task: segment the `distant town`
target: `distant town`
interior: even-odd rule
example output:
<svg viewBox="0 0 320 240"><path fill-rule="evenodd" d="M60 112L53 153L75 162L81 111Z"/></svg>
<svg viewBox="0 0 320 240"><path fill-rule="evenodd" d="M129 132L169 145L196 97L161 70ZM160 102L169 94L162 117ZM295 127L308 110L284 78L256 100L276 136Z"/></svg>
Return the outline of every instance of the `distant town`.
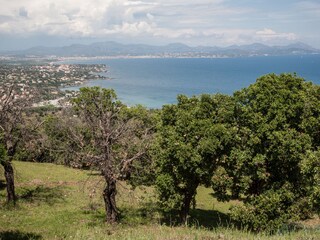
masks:
<svg viewBox="0 0 320 240"><path fill-rule="evenodd" d="M100 64L87 65L85 64L55 64L43 63L41 64L0 64L0 92L4 92L4 90L13 87L13 92L14 98L33 98L37 104L57 104L57 99L63 99L72 96L72 91L63 91L62 88L72 86L80 86L89 80L100 79L108 79L103 75L107 70L106 65Z"/></svg>

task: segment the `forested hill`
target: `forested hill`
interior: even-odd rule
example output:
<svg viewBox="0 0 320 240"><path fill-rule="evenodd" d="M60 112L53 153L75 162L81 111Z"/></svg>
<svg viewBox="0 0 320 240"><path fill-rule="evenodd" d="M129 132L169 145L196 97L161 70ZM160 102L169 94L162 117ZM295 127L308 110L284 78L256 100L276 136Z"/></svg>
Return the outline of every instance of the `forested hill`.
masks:
<svg viewBox="0 0 320 240"><path fill-rule="evenodd" d="M228 57L251 56L278 55L316 54L320 54L320 50L303 43L297 43L284 46L269 46L259 43L255 43L248 45L234 45L226 47L204 46L191 47L180 43L175 43L164 46L156 46L141 44L122 44L115 42L108 41L106 42L99 42L88 45L77 44L61 47L45 47L41 46L19 51L8 52L3 54L10 55L17 55L21 56L26 55L30 55L45 56L52 55L64 57L71 56L85 56L89 57L100 56L149 56L149 55L161 57Z"/></svg>

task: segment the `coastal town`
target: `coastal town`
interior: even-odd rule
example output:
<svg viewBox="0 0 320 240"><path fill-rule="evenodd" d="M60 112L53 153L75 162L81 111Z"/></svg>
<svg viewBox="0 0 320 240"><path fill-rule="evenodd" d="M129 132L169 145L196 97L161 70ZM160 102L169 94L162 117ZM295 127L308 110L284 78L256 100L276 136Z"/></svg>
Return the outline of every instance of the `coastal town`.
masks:
<svg viewBox="0 0 320 240"><path fill-rule="evenodd" d="M64 91L63 88L73 86L82 86L86 81L98 79L108 79L105 75L107 68L105 64L60 64L46 63L44 64L0 64L0 93L4 93L1 97L5 97L4 94L6 89L12 88L14 98L33 98L35 103L52 103L59 99L63 99L73 94L71 91Z"/></svg>

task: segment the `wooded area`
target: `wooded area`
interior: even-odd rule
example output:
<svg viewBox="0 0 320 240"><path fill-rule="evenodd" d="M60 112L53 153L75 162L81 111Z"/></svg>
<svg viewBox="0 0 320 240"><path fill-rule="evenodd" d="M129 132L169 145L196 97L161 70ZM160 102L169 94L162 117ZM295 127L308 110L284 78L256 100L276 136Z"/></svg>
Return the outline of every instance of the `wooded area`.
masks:
<svg viewBox="0 0 320 240"><path fill-rule="evenodd" d="M188 97L183 95L178 95L176 104L166 105L159 109L147 109L141 106L128 107L119 101L113 90L97 88L81 88L79 94L70 100L71 106L66 108L42 107L32 107L32 99L16 99L11 96L10 88L0 94L0 161L5 173L8 204L20 202L15 193L14 174L11 164L13 160L26 161L47 162L65 165L69 167L99 171L104 180L104 189L101 194L104 200L106 213L105 220L110 223L121 221L116 201L117 185L118 181L125 181L133 186L145 185L155 187L158 199L157 204L164 214L168 212L176 214L181 224L187 224L189 212L195 202L198 186L212 187L216 198L220 201L237 200L241 203L231 209L231 218L244 228L259 231L273 232L289 223L310 218L314 215L320 213L320 87L292 74L270 74L261 77L249 87L236 92L231 96L219 94Z"/></svg>

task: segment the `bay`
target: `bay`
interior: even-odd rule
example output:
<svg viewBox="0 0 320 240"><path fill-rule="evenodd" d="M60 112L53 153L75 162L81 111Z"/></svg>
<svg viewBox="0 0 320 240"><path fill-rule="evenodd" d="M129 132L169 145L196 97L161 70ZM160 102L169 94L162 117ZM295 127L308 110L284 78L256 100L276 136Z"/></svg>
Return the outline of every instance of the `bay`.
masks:
<svg viewBox="0 0 320 240"><path fill-rule="evenodd" d="M94 80L86 82L84 86L98 86L106 88L111 88L115 90L120 100L130 106L137 104L141 104L149 108L161 108L161 105L175 103L178 94L184 94L190 96L204 93L213 94L218 93L229 94L248 86L256 81L257 78L268 73L297 73L297 75L316 84L320 84L320 55L304 55L302 56L274 56L254 57L232 58L142 58L114 59L101 59L67 62L71 63L98 64L106 64L108 68L106 75L111 80ZM82 86L76 87L64 88L70 90L75 90Z"/></svg>

